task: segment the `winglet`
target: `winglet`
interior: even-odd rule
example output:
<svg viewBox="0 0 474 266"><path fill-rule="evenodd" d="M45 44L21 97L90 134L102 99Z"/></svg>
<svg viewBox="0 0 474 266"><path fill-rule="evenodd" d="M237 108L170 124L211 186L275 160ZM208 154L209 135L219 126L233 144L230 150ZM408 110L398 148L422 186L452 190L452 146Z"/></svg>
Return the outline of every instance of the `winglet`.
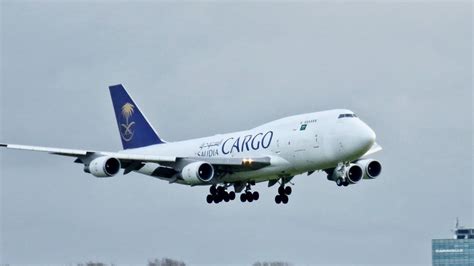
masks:
<svg viewBox="0 0 474 266"><path fill-rule="evenodd" d="M158 135L141 111L122 85L118 84L109 87L118 126L124 150L125 149L130 149L165 143Z"/></svg>

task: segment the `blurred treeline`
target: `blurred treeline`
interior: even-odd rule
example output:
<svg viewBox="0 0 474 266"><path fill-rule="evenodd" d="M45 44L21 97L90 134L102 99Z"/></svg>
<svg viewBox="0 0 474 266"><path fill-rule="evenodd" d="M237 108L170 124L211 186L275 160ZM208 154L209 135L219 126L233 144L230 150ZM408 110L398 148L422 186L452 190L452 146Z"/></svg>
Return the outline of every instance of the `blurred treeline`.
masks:
<svg viewBox="0 0 474 266"><path fill-rule="evenodd" d="M164 258L160 259L154 259L148 260L148 266L186 266L186 263L182 261L168 258ZM256 262L251 265L254 266L292 266L292 264L287 262L273 261L275 262L269 262L263 261L265 262ZM108 263L98 262L88 261L90 262L76 264L76 266L115 266L115 264L113 263ZM8 264L0 264L2 266L11 266Z"/></svg>

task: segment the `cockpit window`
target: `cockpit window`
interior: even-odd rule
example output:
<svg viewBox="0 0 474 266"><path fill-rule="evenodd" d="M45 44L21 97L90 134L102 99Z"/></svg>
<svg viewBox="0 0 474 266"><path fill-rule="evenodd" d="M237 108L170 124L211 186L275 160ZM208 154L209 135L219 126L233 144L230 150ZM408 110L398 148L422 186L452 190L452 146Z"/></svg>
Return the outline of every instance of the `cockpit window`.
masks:
<svg viewBox="0 0 474 266"><path fill-rule="evenodd" d="M353 114L340 114L338 118L338 119L346 117L357 117L357 115Z"/></svg>

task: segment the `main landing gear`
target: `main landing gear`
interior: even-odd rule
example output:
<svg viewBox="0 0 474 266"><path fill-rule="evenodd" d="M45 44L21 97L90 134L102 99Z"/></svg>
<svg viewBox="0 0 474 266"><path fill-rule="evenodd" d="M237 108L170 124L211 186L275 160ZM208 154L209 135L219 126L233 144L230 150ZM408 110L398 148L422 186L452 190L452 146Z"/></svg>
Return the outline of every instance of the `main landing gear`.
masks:
<svg viewBox="0 0 474 266"><path fill-rule="evenodd" d="M241 203L246 201L251 202L255 200L256 202L259 198L259 194L257 191L251 192L251 184L249 183L248 183L245 189L245 192L242 192L240 196ZM254 184L255 184L255 182L251 183Z"/></svg>
<svg viewBox="0 0 474 266"><path fill-rule="evenodd" d="M288 196L292 193L292 189L290 186L286 186L286 188L283 184L279 186L278 191L278 195L275 196L275 201L277 204L284 203L282 204L287 204L289 199Z"/></svg>
<svg viewBox="0 0 474 266"><path fill-rule="evenodd" d="M219 203L223 201L228 202L234 200L236 197L236 192L240 193L240 202L251 202L259 200L259 193L256 191L252 191L251 187L255 185L255 181L248 181L250 182L234 184L234 191L227 192L227 188L229 187L229 184L225 184L220 186L212 185L209 190L209 194L207 195L206 200L209 204L214 203ZM278 188L278 195L275 196L275 202L278 204L287 204L289 200L289 196L292 192L292 187L284 185L290 182L292 177L288 177L286 178L282 178L280 182L280 186ZM279 181L272 181L274 182L269 182L269 186L272 186Z"/></svg>
<svg viewBox="0 0 474 266"><path fill-rule="evenodd" d="M217 204L223 201L228 202L235 199L236 195L234 191L227 192L226 189L228 189L224 186L217 186L217 187L214 185L210 187L210 194L207 195L206 200L209 204L213 203L213 202Z"/></svg>
<svg viewBox="0 0 474 266"><path fill-rule="evenodd" d="M209 204L214 203L219 203L223 201L228 202L236 198L236 193L233 191L227 192L227 186L220 186L212 185L209 190L210 194L207 195L206 200ZM240 198L241 202L251 202L259 200L259 193L256 191L251 192L251 186L256 184L252 181L244 185L243 183L241 189L236 189L237 193L243 190L243 186L245 186L245 190L240 194Z"/></svg>

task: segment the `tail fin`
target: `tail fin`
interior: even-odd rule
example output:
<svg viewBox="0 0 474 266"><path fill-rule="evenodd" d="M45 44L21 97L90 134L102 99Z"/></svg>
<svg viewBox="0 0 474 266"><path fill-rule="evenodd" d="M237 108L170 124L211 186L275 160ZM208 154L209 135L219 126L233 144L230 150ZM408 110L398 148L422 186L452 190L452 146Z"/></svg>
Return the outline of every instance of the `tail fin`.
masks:
<svg viewBox="0 0 474 266"><path fill-rule="evenodd" d="M154 129L149 123L145 116L141 113L138 107L122 85L118 84L109 87L117 122L121 137L122 143L124 149L129 149L143 147L151 145L165 143L158 135Z"/></svg>

